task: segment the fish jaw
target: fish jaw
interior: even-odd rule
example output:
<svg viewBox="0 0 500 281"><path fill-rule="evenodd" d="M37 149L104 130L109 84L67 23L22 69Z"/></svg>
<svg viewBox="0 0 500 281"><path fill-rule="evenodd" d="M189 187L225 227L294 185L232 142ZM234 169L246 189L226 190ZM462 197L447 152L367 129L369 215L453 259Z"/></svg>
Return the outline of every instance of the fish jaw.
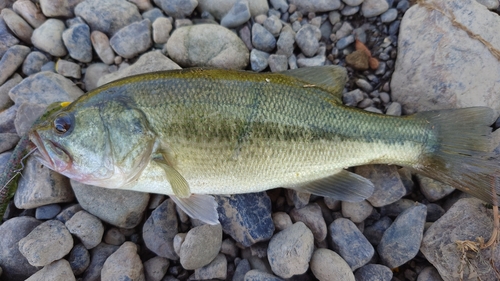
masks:
<svg viewBox="0 0 500 281"><path fill-rule="evenodd" d="M37 131L34 131L29 134L30 141L33 142L37 149L37 152L35 152L35 156L39 162L51 169L57 172L64 174L71 166L71 158L66 151L53 142L49 140L43 140Z"/></svg>

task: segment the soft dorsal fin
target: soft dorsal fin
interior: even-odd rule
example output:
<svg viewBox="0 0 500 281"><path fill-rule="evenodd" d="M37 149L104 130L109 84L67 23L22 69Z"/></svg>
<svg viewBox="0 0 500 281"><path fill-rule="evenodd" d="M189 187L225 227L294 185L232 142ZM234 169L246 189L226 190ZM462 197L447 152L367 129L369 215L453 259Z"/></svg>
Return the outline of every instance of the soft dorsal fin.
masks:
<svg viewBox="0 0 500 281"><path fill-rule="evenodd" d="M337 65L329 65L327 66L320 66L294 69L281 72L282 74L296 78L305 82L312 87L318 87L326 90L330 93L337 98L341 99L343 90L345 85L348 80L347 72L345 68Z"/></svg>

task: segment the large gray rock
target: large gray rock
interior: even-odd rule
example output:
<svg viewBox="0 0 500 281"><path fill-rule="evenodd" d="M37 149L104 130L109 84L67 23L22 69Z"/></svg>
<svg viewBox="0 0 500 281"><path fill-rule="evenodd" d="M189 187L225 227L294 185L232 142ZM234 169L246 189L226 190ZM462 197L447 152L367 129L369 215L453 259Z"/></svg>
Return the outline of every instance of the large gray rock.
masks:
<svg viewBox="0 0 500 281"><path fill-rule="evenodd" d="M124 58L130 59L147 50L153 45L151 30L151 22L147 19L139 22L135 22L131 24L124 27L115 33L113 37L110 38L110 44L113 49L116 53ZM131 45L130 42L135 42Z"/></svg>
<svg viewBox="0 0 500 281"><path fill-rule="evenodd" d="M199 25L187 26L176 29L172 34L166 45L168 54L175 62L184 67L192 67L196 66L213 67L229 69L242 69L247 66L249 58L249 51L241 39L235 34L228 29L218 25L212 24L201 24Z"/></svg>
<svg viewBox="0 0 500 281"><path fill-rule="evenodd" d="M21 17L15 12L10 9L6 8L1 10L1 16L9 28L19 39L23 40L26 44L31 44L31 38L33 31L32 27Z"/></svg>
<svg viewBox="0 0 500 281"><path fill-rule="evenodd" d="M0 64L0 69L2 70L0 73L0 85L2 85L22 64L27 55L29 54L30 50L28 47L20 45L16 45L9 48L5 54L1 57Z"/></svg>
<svg viewBox="0 0 500 281"><path fill-rule="evenodd" d="M72 281L76 280L68 261L64 259L56 260L31 276L30 278L26 279L26 281L43 281L47 280L56 281Z"/></svg>
<svg viewBox="0 0 500 281"><path fill-rule="evenodd" d="M96 246L101 242L104 232L104 228L102 222L96 217L92 215L85 211L81 211L72 216L72 218L65 223L66 226L71 233L80 239L84 246L88 249L94 248Z"/></svg>
<svg viewBox="0 0 500 281"><path fill-rule="evenodd" d="M41 26L34 30L31 40L34 46L41 50L46 52L54 56L59 57L66 56L67 52L63 42L62 35L65 28L65 25L63 21L56 19L47 19Z"/></svg>
<svg viewBox="0 0 500 281"><path fill-rule="evenodd" d="M174 250L173 240L178 231L178 221L175 210L175 205L171 199L167 199L154 210L144 224L142 232L143 237L146 247L160 257L164 257L173 260L177 260L178 257Z"/></svg>
<svg viewBox="0 0 500 281"><path fill-rule="evenodd" d="M488 106L500 111L500 100L497 95L500 90L497 73L500 73L500 64L499 60L500 38L497 34L500 27L500 19L497 14L489 12L486 8L474 0L450 1L429 0L426 8L418 4L411 7L405 14L401 23L398 47L398 55L394 73L391 81L392 99L403 104L403 111L407 114L419 111L434 109L477 106ZM464 26L468 31L462 30L458 24ZM452 18L458 23L453 25ZM482 44L479 37L485 40ZM444 11L444 15L436 10ZM473 39L471 35L478 37Z"/></svg>
<svg viewBox="0 0 500 281"><path fill-rule="evenodd" d="M204 266L210 263L218 254L220 250L222 242L222 228L220 224L214 225L206 225L196 227L190 230L187 234L184 241L181 246L179 255L181 265L186 269L196 269Z"/></svg>
<svg viewBox="0 0 500 281"><path fill-rule="evenodd" d="M3 40L0 40L0 57L4 55L8 48L19 43L19 39L13 35L2 17L0 17L0 38Z"/></svg>
<svg viewBox="0 0 500 281"><path fill-rule="evenodd" d="M339 255L333 251L328 249L317 249L313 254L310 264L311 269L315 277L322 281L333 280L337 280L354 281L355 279L354 275L350 267L344 259Z"/></svg>
<svg viewBox="0 0 500 281"><path fill-rule="evenodd" d="M107 281L133 280L140 281L145 281L144 268L141 260L137 252L137 245L131 242L127 241L117 250L107 258L103 265L101 272L101 279Z"/></svg>

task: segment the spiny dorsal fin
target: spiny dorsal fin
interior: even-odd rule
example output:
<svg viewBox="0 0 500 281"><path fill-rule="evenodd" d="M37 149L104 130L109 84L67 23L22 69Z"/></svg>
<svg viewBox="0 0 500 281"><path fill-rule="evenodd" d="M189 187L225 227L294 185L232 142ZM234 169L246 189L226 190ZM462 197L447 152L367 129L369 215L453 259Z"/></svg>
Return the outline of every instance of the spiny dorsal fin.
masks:
<svg viewBox="0 0 500 281"><path fill-rule="evenodd" d="M348 80L347 72L345 68L337 65L330 65L326 66L320 66L303 68L299 68L282 72L281 73L285 75L294 77L307 83L312 87L315 86L326 90L331 93L335 97L340 99L342 98L342 94L345 84Z"/></svg>

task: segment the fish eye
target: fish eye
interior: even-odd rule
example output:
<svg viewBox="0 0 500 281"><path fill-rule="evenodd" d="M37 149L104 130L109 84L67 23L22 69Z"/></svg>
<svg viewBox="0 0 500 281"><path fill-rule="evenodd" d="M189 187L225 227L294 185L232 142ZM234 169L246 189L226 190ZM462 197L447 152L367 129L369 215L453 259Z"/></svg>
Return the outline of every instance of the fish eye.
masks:
<svg viewBox="0 0 500 281"><path fill-rule="evenodd" d="M71 130L72 128L72 119L70 115L64 113L57 116L54 121L54 127L55 131L59 134L64 134Z"/></svg>

